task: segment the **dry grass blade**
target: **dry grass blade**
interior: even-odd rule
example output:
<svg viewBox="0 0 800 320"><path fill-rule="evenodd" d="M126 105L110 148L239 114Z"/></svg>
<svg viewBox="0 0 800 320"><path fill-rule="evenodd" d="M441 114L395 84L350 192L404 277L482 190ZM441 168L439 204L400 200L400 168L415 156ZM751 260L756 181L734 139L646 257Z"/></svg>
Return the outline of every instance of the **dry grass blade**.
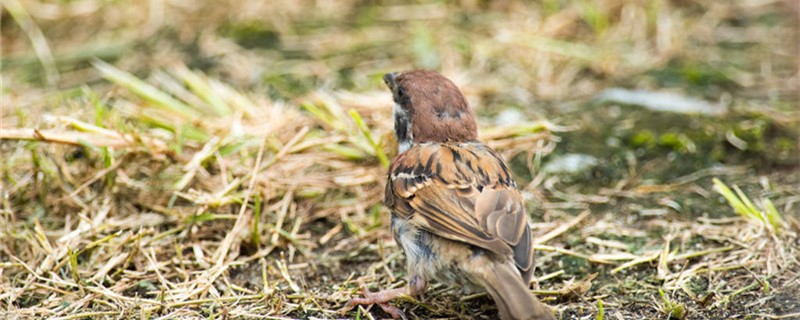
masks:
<svg viewBox="0 0 800 320"><path fill-rule="evenodd" d="M570 229L574 227L590 215L590 210L585 210L575 218L567 222L568 223L561 224L553 230L542 236L538 237L534 240L534 244L542 244L547 242L557 237L565 232Z"/></svg>
<svg viewBox="0 0 800 320"><path fill-rule="evenodd" d="M534 222L537 290L561 318L667 318L683 306L691 319L761 317L778 319L796 317L799 253L797 148L796 67L800 55L795 52L797 6L790 1L681 2L667 1L503 1L396 5L358 1L213 2L2 0L3 14L0 111L0 318L284 319L325 318L382 318L380 307L360 308L341 316L336 313L357 291L352 279L363 279L373 288L405 286L404 254L391 237L389 213L382 205L387 165L398 150L393 137L392 96L380 82L385 72L422 68L438 70L460 87L479 118L480 138L507 159ZM395 301L411 318L495 318L491 300L484 294L460 296L458 290L432 280L430 290L418 301ZM574 155L597 160L573 173L544 170ZM668 108L676 96L684 109ZM706 113L690 116L665 110Z"/></svg>
<svg viewBox="0 0 800 320"><path fill-rule="evenodd" d="M136 140L133 136L120 134L110 135L93 133L55 130L46 130L19 128L4 128L0 133L0 140L27 140L66 144L77 146L88 145L94 147L108 147L120 149L136 147ZM160 153L167 149L165 142L152 138L139 139L144 143L146 147L156 153Z"/></svg>

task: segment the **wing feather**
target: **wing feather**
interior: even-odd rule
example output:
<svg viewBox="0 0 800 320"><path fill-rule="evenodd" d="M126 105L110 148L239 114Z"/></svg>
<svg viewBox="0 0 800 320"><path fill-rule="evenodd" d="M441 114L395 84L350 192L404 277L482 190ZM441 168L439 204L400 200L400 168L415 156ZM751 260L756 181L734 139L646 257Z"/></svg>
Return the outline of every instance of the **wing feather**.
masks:
<svg viewBox="0 0 800 320"><path fill-rule="evenodd" d="M421 144L413 147L395 158L391 164L384 203L397 215L438 236L474 245L504 256L513 257L524 278L529 277L533 259L531 236L523 200L502 158L488 147L478 142L465 143L441 143Z"/></svg>

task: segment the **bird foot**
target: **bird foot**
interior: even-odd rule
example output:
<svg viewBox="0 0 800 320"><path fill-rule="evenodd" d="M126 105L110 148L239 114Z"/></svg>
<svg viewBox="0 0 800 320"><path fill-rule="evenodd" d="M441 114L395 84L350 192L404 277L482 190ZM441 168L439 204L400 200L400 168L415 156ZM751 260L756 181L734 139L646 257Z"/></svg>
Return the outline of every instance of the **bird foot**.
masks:
<svg viewBox="0 0 800 320"><path fill-rule="evenodd" d="M352 309L358 305L366 305L377 304L385 312L392 316L393 319L407 319L407 318L402 310L390 304L389 301L401 296L408 294L408 289L406 288L389 289L376 292L371 292L362 283L361 288L361 293L363 297L356 298L352 298L340 311L342 314Z"/></svg>
<svg viewBox="0 0 800 320"><path fill-rule="evenodd" d="M407 318L402 310L390 304L389 301L402 296L416 296L425 291L427 287L427 281L418 275L414 275L408 285L402 288L390 289L383 290L376 292L370 292L365 284L359 280L358 283L361 288L362 298L352 298L339 312L343 314L352 309L358 305L366 305L377 304L382 310L391 315L393 319L401 319L406 320Z"/></svg>

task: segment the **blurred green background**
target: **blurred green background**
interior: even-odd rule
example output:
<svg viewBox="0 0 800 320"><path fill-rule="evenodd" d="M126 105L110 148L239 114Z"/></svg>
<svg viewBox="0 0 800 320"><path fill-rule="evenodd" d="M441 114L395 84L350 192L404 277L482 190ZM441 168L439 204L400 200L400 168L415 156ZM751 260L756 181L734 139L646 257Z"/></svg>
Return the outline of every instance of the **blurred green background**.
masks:
<svg viewBox="0 0 800 320"><path fill-rule="evenodd" d="M486 118L513 119L519 110L524 118L566 120L560 124L580 126L618 138L632 147L687 153L686 144L700 144L688 150L706 150L712 158L699 160L701 166L739 156L726 149L737 144L748 156L767 161L767 167L796 163L796 132L786 123L797 123L798 73L798 6L796 1L465 1L461 2L305 1L197 1L177 2L89 1L46 2L11 0L4 3L2 27L5 126L14 126L9 106L35 100L37 87L51 90L98 84L101 76L89 64L95 57L114 64L117 68L146 78L154 72L182 65L241 90L263 95L273 101L297 101L318 90L363 92L383 89L379 78L385 72L422 68L438 70L454 80L466 93L472 105ZM620 134L608 130L625 130L624 121L603 109L585 106L589 101L605 105L640 105L657 109L659 105L692 115L712 113L711 125L721 117L731 123L705 132L685 132L683 118L642 115L624 108L625 118L637 122L636 128ZM611 88L647 91L620 96L603 95ZM695 127L708 125L703 119L693 122ZM673 94L665 97L653 92Z"/></svg>

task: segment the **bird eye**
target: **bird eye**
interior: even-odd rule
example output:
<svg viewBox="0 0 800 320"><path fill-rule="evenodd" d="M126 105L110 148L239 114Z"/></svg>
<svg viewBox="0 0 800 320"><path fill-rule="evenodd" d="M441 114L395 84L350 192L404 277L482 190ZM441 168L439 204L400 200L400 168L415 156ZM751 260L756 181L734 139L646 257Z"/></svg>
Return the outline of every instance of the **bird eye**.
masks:
<svg viewBox="0 0 800 320"><path fill-rule="evenodd" d="M402 87L397 87L396 91L395 102L400 103L398 104L403 104L404 101L407 100L407 94L406 90Z"/></svg>

